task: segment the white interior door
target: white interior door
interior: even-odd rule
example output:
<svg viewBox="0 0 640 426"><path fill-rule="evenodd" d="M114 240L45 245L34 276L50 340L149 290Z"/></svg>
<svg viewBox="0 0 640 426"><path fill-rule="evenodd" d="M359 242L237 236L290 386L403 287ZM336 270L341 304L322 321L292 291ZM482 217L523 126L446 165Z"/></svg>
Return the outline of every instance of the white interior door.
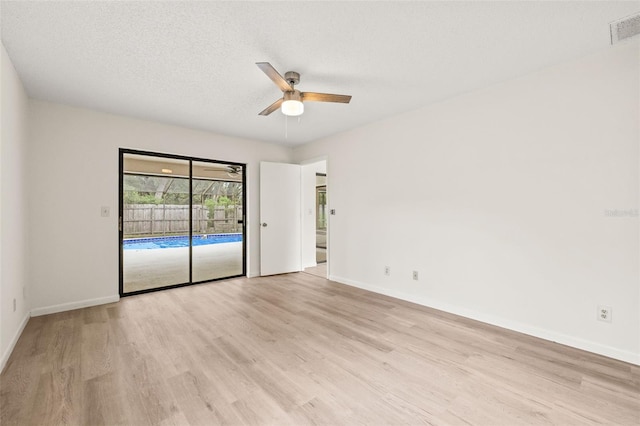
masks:
<svg viewBox="0 0 640 426"><path fill-rule="evenodd" d="M291 164L260 162L260 204L261 272L262 276L301 271L301 166Z"/></svg>

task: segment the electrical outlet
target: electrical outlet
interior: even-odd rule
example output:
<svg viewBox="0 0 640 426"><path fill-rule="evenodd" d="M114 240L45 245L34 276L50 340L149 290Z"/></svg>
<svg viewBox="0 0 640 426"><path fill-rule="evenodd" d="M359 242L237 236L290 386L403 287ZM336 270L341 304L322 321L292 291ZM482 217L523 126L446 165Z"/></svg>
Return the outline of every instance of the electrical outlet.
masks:
<svg viewBox="0 0 640 426"><path fill-rule="evenodd" d="M384 273L386 276L390 276L390 268L389 266L385 266Z"/></svg>
<svg viewBox="0 0 640 426"><path fill-rule="evenodd" d="M418 271L413 271L413 280L418 280Z"/></svg>
<svg viewBox="0 0 640 426"><path fill-rule="evenodd" d="M13 312L17 311L16 310L17 305L16 304L16 300L14 297L13 302Z"/></svg>
<svg viewBox="0 0 640 426"><path fill-rule="evenodd" d="M599 305L597 309L597 315L598 313L597 319L600 321L607 322L611 322L612 320L612 308L608 306L600 305Z"/></svg>

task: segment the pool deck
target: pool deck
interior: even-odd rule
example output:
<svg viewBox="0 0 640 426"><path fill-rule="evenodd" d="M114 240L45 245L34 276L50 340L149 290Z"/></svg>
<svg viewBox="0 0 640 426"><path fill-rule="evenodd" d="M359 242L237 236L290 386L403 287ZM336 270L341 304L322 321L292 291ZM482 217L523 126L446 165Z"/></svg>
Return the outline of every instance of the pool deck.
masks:
<svg viewBox="0 0 640 426"><path fill-rule="evenodd" d="M189 251L188 247L174 248L129 250L123 250L124 262L124 292L127 293L141 290L150 289L185 283L189 281L188 259ZM198 246L193 246L193 282L210 280L242 274L242 241Z"/></svg>

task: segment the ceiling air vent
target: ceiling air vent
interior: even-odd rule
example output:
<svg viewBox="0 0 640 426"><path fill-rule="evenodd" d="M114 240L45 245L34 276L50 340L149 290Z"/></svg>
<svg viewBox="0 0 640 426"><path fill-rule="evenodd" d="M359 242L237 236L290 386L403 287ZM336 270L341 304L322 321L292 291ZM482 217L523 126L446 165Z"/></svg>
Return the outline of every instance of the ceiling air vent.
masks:
<svg viewBox="0 0 640 426"><path fill-rule="evenodd" d="M640 12L633 15L631 15L617 21L615 21L610 24L611 36L611 43L614 44L623 40L636 36L640 33Z"/></svg>

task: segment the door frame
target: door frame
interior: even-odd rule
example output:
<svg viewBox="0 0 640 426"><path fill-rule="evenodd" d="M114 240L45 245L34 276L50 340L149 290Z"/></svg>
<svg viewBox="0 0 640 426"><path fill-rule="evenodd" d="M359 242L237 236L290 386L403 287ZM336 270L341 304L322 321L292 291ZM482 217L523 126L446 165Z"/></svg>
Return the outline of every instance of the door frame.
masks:
<svg viewBox="0 0 640 426"><path fill-rule="evenodd" d="M247 212L246 208L247 202L247 195L246 172L247 164L235 162L164 153L124 148L119 148L118 155L119 166L118 213L118 237L119 259L119 296L123 297L169 289L246 276L247 272ZM124 293L124 251L123 247L124 231L123 222L124 200L124 154L144 155L156 157L189 161L189 188L192 189L193 169L193 162L203 162L242 167L242 242L242 273L237 275L195 282L192 279L193 275L192 244L189 244L189 282ZM189 242L193 236L193 197L190 193L189 202Z"/></svg>
<svg viewBox="0 0 640 426"><path fill-rule="evenodd" d="M326 270L326 277L329 278L331 274L331 237L332 207L331 186L331 179L329 170L330 160L329 156L319 156L303 160L297 163L304 170L308 167L312 167L315 169L313 173L313 191L306 196L313 196L313 201L311 204L303 198L302 203L303 203L302 210L303 230L300 237L303 245L302 256L303 264L302 262L303 269L312 266L317 266L315 249L316 243L316 181L318 174L326 176L327 206L327 220L326 224L327 228L326 243L327 247ZM308 241L311 237L307 234L308 228L308 222L310 217L304 209L309 208L312 204L313 214L313 237L312 244ZM313 265L305 262L305 260L310 260L309 251L313 247ZM308 184L303 183L303 194L309 189ZM324 167L316 169L318 163L323 163ZM310 177L308 173L306 177Z"/></svg>
<svg viewBox="0 0 640 426"><path fill-rule="evenodd" d="M318 227L318 220L317 213L318 215L319 197L319 190L323 188L325 196L325 229L325 261L320 263L328 263L328 248L327 239L328 233L329 211L328 197L327 184L327 172L324 173L316 173L316 184L315 188L316 194L316 207L315 211L316 217L315 216L316 228L316 251L318 247L317 235ZM317 177L324 177L325 181L324 185L318 186L317 181ZM317 259L317 251L316 254L316 264L318 264Z"/></svg>

